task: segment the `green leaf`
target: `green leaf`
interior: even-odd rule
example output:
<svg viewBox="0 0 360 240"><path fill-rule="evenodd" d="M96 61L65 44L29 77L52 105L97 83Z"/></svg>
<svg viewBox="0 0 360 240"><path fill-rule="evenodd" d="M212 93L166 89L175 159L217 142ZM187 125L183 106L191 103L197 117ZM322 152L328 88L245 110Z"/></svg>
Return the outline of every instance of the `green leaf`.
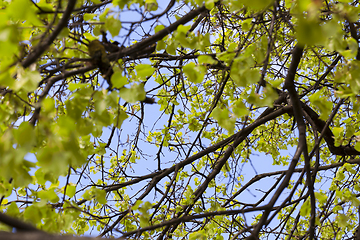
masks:
<svg viewBox="0 0 360 240"><path fill-rule="evenodd" d="M36 139L36 137L35 132L33 127L30 123L26 122L22 122L19 127L14 133L14 138L15 136L16 142L21 146L25 146L30 148L28 149L31 149L35 143Z"/></svg>
<svg viewBox="0 0 360 240"><path fill-rule="evenodd" d="M320 117L321 119L326 120L327 119L331 112L333 107L333 103L327 100L327 98L323 96L326 95L325 91L327 91L323 88L322 90L316 92L309 97L310 102L319 108L320 112Z"/></svg>
<svg viewBox="0 0 360 240"><path fill-rule="evenodd" d="M62 173L66 173L68 167L67 163L68 153L64 152L58 152L58 148L54 146L52 147L48 146L39 150L37 154L36 154L38 161L39 166L43 168L45 172L50 172L62 174Z"/></svg>
<svg viewBox="0 0 360 240"><path fill-rule="evenodd" d="M204 211L199 207L195 207L194 210L195 213L199 214L200 213Z"/></svg>
<svg viewBox="0 0 360 240"><path fill-rule="evenodd" d="M240 98L239 100L237 100L233 106L233 111L236 117L240 117L245 116L249 113L249 110L248 109L242 101Z"/></svg>
<svg viewBox="0 0 360 240"><path fill-rule="evenodd" d="M20 213L19 209L15 202L12 202L8 207L6 213L7 214L10 216L17 217Z"/></svg>
<svg viewBox="0 0 360 240"><path fill-rule="evenodd" d="M89 87L89 84L77 83L69 83L68 87L69 91L74 91L78 89Z"/></svg>
<svg viewBox="0 0 360 240"><path fill-rule="evenodd" d="M120 20L116 19L115 18L111 16L112 17L107 17L105 20L105 27L110 33L113 37L117 36L119 33L122 26Z"/></svg>
<svg viewBox="0 0 360 240"><path fill-rule="evenodd" d="M37 2L37 6L41 8L42 10L52 12L50 11L54 11L54 8L52 4L50 3L52 2L43 1L45 0L41 0Z"/></svg>
<svg viewBox="0 0 360 240"><path fill-rule="evenodd" d="M120 97L124 99L125 101L130 103L134 103L138 101L142 101L145 100L146 96L146 92L145 92L143 84L135 84L130 87L131 88L126 88L124 87L120 89Z"/></svg>
<svg viewBox="0 0 360 240"><path fill-rule="evenodd" d="M156 50L159 51L166 48L166 44L164 40L161 40L157 42L156 46Z"/></svg>
<svg viewBox="0 0 360 240"><path fill-rule="evenodd" d="M118 128L120 128L124 120L128 118L128 116L125 111L121 110L120 110L117 116L116 114L114 117L114 125Z"/></svg>
<svg viewBox="0 0 360 240"><path fill-rule="evenodd" d="M215 64L217 61L212 57L208 55L202 55L198 57L198 60L200 64Z"/></svg>
<svg viewBox="0 0 360 240"><path fill-rule="evenodd" d="M59 201L59 197L57 195L54 191L54 189L49 189L51 190L44 190L37 193L38 197L42 199L43 200L48 200L53 203L55 203Z"/></svg>
<svg viewBox="0 0 360 240"><path fill-rule="evenodd" d="M256 11L262 10L270 6L275 1L273 0L240 0L239 2L243 3L246 7L247 6Z"/></svg>
<svg viewBox="0 0 360 240"><path fill-rule="evenodd" d="M129 0L114 0L112 1L113 5L118 6L119 6L120 9L123 9L125 6L127 4L131 1Z"/></svg>
<svg viewBox="0 0 360 240"><path fill-rule="evenodd" d="M7 7L7 11L13 20L17 21L18 20L25 20L28 16L28 15L32 13L33 9L32 6L29 1L23 0L13 0L9 6Z"/></svg>
<svg viewBox="0 0 360 240"><path fill-rule="evenodd" d="M26 92L31 92L35 90L38 86L39 81L40 83L41 77L38 71L32 71L28 69L19 69L18 74L18 81L15 82L14 90L19 91L19 90L23 90Z"/></svg>
<svg viewBox="0 0 360 240"><path fill-rule="evenodd" d="M344 57L349 59L351 58L355 58L357 54L358 50L358 44L356 40L352 38L350 38L346 40L347 45L349 48L350 49L346 50L339 51Z"/></svg>
<svg viewBox="0 0 360 240"><path fill-rule="evenodd" d="M84 21L88 21L94 19L97 15L98 14L89 13L85 13L83 19L84 17Z"/></svg>
<svg viewBox="0 0 360 240"><path fill-rule="evenodd" d="M150 76L154 73L155 69L151 65L147 64L138 64L140 65L136 65L135 67L136 73L137 71L137 76L140 78L145 78Z"/></svg>
<svg viewBox="0 0 360 240"><path fill-rule="evenodd" d="M298 40L300 44L305 45L313 45L318 43L322 43L325 39L323 34L322 33L322 29L319 22L318 23L317 19L311 18L305 18L301 17L298 21L298 25L296 28L296 35Z"/></svg>
<svg viewBox="0 0 360 240"><path fill-rule="evenodd" d="M333 212L336 213L343 210L342 206L338 205L333 208Z"/></svg>
<svg viewBox="0 0 360 240"><path fill-rule="evenodd" d="M190 30L191 26L192 25L186 25L188 26L183 25L179 25L177 29L177 33L181 33L185 34Z"/></svg>
<svg viewBox="0 0 360 240"><path fill-rule="evenodd" d="M255 69L248 69L246 70L245 70L243 74L243 78L245 78L247 83L249 84L253 84L258 82L259 81L261 76L259 70Z"/></svg>
<svg viewBox="0 0 360 240"><path fill-rule="evenodd" d="M343 214L339 214L337 217L337 220L340 227L344 228L348 226L349 222L349 217Z"/></svg>
<svg viewBox="0 0 360 240"><path fill-rule="evenodd" d="M93 196L93 192L92 189L87 189L89 190L86 190L82 197L86 200L90 200Z"/></svg>
<svg viewBox="0 0 360 240"><path fill-rule="evenodd" d="M41 211L38 206L32 205L31 205L25 209L24 212L24 218L30 222L34 224L36 224L41 221L42 217L42 215ZM46 211L42 211L44 212L45 215L46 213Z"/></svg>
<svg viewBox="0 0 360 240"><path fill-rule="evenodd" d="M343 127L334 127L333 129L332 127L333 134L337 137L339 137L343 135L344 129Z"/></svg>
<svg viewBox="0 0 360 240"><path fill-rule="evenodd" d="M105 190L97 189L96 188L94 192L96 200L101 204L105 204L107 203L106 194L107 194Z"/></svg>
<svg viewBox="0 0 360 240"><path fill-rule="evenodd" d="M175 55L176 53L176 49L178 45L178 44L179 43L174 40L171 41L167 43L166 51L171 55Z"/></svg>
<svg viewBox="0 0 360 240"><path fill-rule="evenodd" d="M66 27L62 29L60 33L57 37L59 39L61 39L69 36L70 32L70 30Z"/></svg>
<svg viewBox="0 0 360 240"><path fill-rule="evenodd" d="M121 74L123 73L119 72L115 72L111 77L111 82L114 88L118 88L119 89L121 88L128 83L128 81L126 77Z"/></svg>
<svg viewBox="0 0 360 240"><path fill-rule="evenodd" d="M76 185L71 183L67 185L66 190L66 195L71 198L75 195L76 191Z"/></svg>
<svg viewBox="0 0 360 240"><path fill-rule="evenodd" d="M310 201L308 198L303 204L301 207L300 211L300 215L304 217L309 216L311 211L311 208Z"/></svg>
<svg viewBox="0 0 360 240"><path fill-rule="evenodd" d="M231 77L234 81L239 87L245 87L251 84L257 83L260 79L261 75L258 69L252 68L253 62L253 61L252 57L248 57L242 56L235 59L231 67Z"/></svg>
<svg viewBox="0 0 360 240"><path fill-rule="evenodd" d="M45 181L45 176L44 172L42 168L39 168L35 173L36 180L38 184L43 185L45 184L46 180Z"/></svg>
<svg viewBox="0 0 360 240"><path fill-rule="evenodd" d="M156 33L165 28L165 26L163 25L157 25L154 30L155 32Z"/></svg>
<svg viewBox="0 0 360 240"><path fill-rule="evenodd" d="M204 240L208 239L207 236L204 231L197 231L199 232L194 232L189 235L189 240Z"/></svg>
<svg viewBox="0 0 360 240"><path fill-rule="evenodd" d="M151 209L153 205L154 204L152 204L148 201L144 202L144 203L141 207L140 211L144 213Z"/></svg>
<svg viewBox="0 0 360 240"><path fill-rule="evenodd" d="M245 31L249 31L251 29L252 23L253 18L252 20L252 18L248 18L241 22L242 29ZM234 50L236 45L237 45L236 43L232 43L231 51L233 51Z"/></svg>
<svg viewBox="0 0 360 240"><path fill-rule="evenodd" d="M256 93L254 89L253 88L251 92L248 96L246 100L249 102L247 103L253 104L260 105L262 104L262 100L260 99L260 95Z"/></svg>
<svg viewBox="0 0 360 240"><path fill-rule="evenodd" d="M205 0L205 6L208 10L212 10L214 7L216 0Z"/></svg>
<svg viewBox="0 0 360 240"><path fill-rule="evenodd" d="M341 181L345 179L345 175L343 171L341 170L339 170L336 174L336 178L335 179L339 181Z"/></svg>
<svg viewBox="0 0 360 240"><path fill-rule="evenodd" d="M235 125L235 118L233 118L229 117L229 112L227 108L225 108L221 109L220 107L216 107L212 113L211 116L218 122L220 126L224 128L230 133L231 133L234 131Z"/></svg>
<svg viewBox="0 0 360 240"><path fill-rule="evenodd" d="M326 204L327 199L327 195L321 192L316 192L314 193L315 195L316 200L320 203L320 206L324 206L322 205Z"/></svg>
<svg viewBox="0 0 360 240"><path fill-rule="evenodd" d="M141 205L143 201L139 200L137 200L133 206L130 208L133 210L138 210L139 206L140 208L140 203Z"/></svg>
<svg viewBox="0 0 360 240"><path fill-rule="evenodd" d="M145 9L148 11L156 11L158 8L158 4L156 0L145 0Z"/></svg>
<svg viewBox="0 0 360 240"><path fill-rule="evenodd" d="M196 66L195 63L192 62L188 64L187 63L184 67L183 65L183 70L189 81L195 83L200 83L203 81L205 68L204 66Z"/></svg>
<svg viewBox="0 0 360 240"><path fill-rule="evenodd" d="M140 227L142 228L146 227L150 225L149 221L149 217L148 216L144 216L144 214L141 214L139 218L140 218Z"/></svg>

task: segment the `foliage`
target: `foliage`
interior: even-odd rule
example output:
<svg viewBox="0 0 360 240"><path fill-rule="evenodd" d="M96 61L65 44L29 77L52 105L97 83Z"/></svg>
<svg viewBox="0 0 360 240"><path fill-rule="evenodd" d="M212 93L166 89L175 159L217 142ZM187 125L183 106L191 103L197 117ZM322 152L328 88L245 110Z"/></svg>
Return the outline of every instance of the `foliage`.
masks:
<svg viewBox="0 0 360 240"><path fill-rule="evenodd" d="M0 230L34 230L26 222L48 233L81 235L86 234L134 239L347 239L355 236L360 219L358 213L359 202L360 106L359 2L347 0L221 0L191 0L163 2L152 0L76 0L59 1L2 0L0 6L0 203ZM15 217L23 224L14 225L3 216Z"/></svg>

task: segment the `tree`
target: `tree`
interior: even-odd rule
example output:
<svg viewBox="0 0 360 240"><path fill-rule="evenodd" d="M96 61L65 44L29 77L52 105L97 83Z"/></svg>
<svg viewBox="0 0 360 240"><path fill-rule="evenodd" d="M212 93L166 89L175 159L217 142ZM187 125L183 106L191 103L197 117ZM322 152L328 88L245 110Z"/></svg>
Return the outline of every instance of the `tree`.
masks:
<svg viewBox="0 0 360 240"><path fill-rule="evenodd" d="M360 102L359 5L358 1L278 0L171 1L167 3L150 0L90 0L47 1L13 0L1 2L0 19L0 120L0 226L2 238L51 239L44 232L55 234L57 239L74 238L58 234L87 235L136 239L358 239L360 193L359 176L360 153L359 114ZM23 233L10 233L14 229Z"/></svg>

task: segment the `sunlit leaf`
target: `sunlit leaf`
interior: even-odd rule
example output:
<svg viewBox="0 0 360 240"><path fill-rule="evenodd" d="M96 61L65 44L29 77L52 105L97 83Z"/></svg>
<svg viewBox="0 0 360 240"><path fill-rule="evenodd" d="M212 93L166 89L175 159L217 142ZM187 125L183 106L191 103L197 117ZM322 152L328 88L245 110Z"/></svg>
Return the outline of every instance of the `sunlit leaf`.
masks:
<svg viewBox="0 0 360 240"><path fill-rule="evenodd" d="M135 69L137 73L137 76L141 78L145 78L151 75L152 75L155 70L155 67L154 69L151 65L145 64L140 64L136 66Z"/></svg>
<svg viewBox="0 0 360 240"><path fill-rule="evenodd" d="M126 101L132 103L134 103L138 101L142 101L145 99L146 95L143 84L135 84L130 87L131 88L126 88L124 87L120 89L120 96Z"/></svg>

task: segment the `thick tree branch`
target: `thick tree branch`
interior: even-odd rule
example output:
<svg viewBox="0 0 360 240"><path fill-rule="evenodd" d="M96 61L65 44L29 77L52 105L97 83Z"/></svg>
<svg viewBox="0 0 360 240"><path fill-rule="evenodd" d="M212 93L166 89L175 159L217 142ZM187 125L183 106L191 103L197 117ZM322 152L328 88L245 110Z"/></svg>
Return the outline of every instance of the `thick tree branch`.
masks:
<svg viewBox="0 0 360 240"><path fill-rule="evenodd" d="M13 240L91 240L102 239L100 238L86 237L82 237L67 235L53 235L41 232L24 232L14 233L1 231L0 234L0 239Z"/></svg>
<svg viewBox="0 0 360 240"><path fill-rule="evenodd" d="M0 213L0 222L5 224L11 227L16 228L17 231L41 231L35 227L34 226L27 223L19 220L1 212ZM1 236L0 239L2 239ZM0 233L1 235L1 230Z"/></svg>
<svg viewBox="0 0 360 240"><path fill-rule="evenodd" d="M67 7L61 19L58 24L55 28L53 32L43 41L39 43L29 55L21 64L24 68L28 67L38 59L52 43L60 33L64 27L67 27L71 14L73 11L76 4L76 0L69 0L68 3Z"/></svg>
<svg viewBox="0 0 360 240"><path fill-rule="evenodd" d="M315 201L314 188L311 176L310 167L310 159L308 153L306 138L306 126L304 121L303 116L300 99L295 87L295 77L296 71L301 59L303 52L303 47L297 45L293 51L293 60L291 63L288 75L285 81L285 88L288 90L291 102L293 105L294 109L293 113L298 126L299 136L299 143L298 147L303 153L305 165L306 179L310 196L311 211L310 216L310 225L309 234L310 240L314 239L315 225Z"/></svg>
<svg viewBox="0 0 360 240"><path fill-rule="evenodd" d="M254 228L251 234L246 240L256 240L260 238L258 236L261 229L266 222L272 208L282 192L288 185L288 184L302 152L303 152L304 148L303 142L299 143L298 147L291 162L289 166L288 171L279 187L267 205L267 207L263 213L259 221ZM294 104L292 107L294 111L294 116L295 114L298 121L303 121L301 113L301 108L298 97L296 100L297 93L295 89L291 87L295 78L296 71L301 59L303 49L297 46L293 51L293 56L288 73L285 80L285 88L289 89L289 94L291 99L291 103ZM302 134L302 132L299 133Z"/></svg>
<svg viewBox="0 0 360 240"><path fill-rule="evenodd" d="M208 10L204 6L198 8L191 11L181 18L167 27L163 29L151 36L131 46L124 49L119 49L119 51L115 53L110 54L109 57L110 60L113 61L125 56L130 56L136 53L141 53L143 49L148 47L160 40L177 29L178 26L185 24L193 19L203 12Z"/></svg>

